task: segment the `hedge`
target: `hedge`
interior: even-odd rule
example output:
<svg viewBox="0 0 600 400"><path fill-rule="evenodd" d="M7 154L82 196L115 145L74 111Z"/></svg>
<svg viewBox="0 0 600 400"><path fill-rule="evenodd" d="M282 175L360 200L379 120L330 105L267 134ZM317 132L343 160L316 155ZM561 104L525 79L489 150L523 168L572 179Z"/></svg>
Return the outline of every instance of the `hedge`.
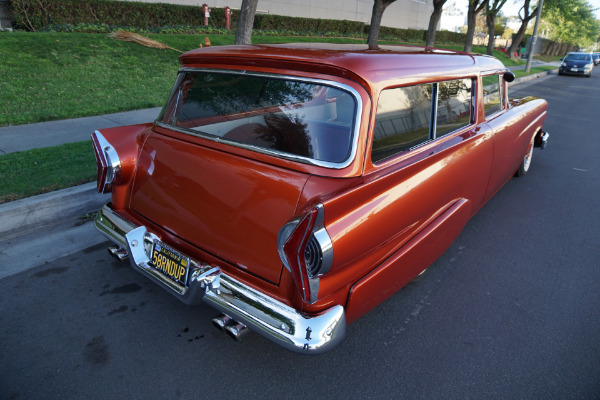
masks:
<svg viewBox="0 0 600 400"><path fill-rule="evenodd" d="M202 25L204 17L199 7L167 4L100 0L10 0L11 7L15 18L16 28L34 31L42 29L47 26L53 25L105 24L119 26L129 26L144 29L163 26L191 25L189 26ZM212 23L225 27L224 10L214 10L211 16ZM237 21L235 12L232 20Z"/></svg>
<svg viewBox="0 0 600 400"><path fill-rule="evenodd" d="M32 31L93 32L104 32L119 29L124 29L139 32L174 33L226 33L224 8L212 8L209 27L203 27L204 16L199 6L189 6L159 3L150 3L102 0L10 0L11 8L14 14L16 29ZM253 29L264 32L283 32L311 36L324 36L367 37L369 26L357 21L301 18L266 14L256 14ZM400 29L381 26L379 38L421 43L426 41L426 30ZM466 38L464 34L442 31L436 33L436 43L464 43ZM235 30L240 10L233 10L230 29Z"/></svg>

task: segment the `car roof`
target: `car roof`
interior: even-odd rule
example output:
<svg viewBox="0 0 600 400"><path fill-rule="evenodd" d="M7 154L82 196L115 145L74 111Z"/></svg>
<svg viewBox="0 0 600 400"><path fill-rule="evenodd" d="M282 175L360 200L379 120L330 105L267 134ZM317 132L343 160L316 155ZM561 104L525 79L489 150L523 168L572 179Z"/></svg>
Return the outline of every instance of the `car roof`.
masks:
<svg viewBox="0 0 600 400"><path fill-rule="evenodd" d="M426 47L391 45L383 45L372 51L364 44L293 43L295 44L248 45L221 46L196 49L183 54L180 59L183 66L203 67L213 64L233 64L324 73L365 81L372 86L381 86L392 81L404 80L410 82L446 77L450 79L467 75L477 75L483 71L500 71L506 69L502 63L494 57L470 54L457 51Z"/></svg>

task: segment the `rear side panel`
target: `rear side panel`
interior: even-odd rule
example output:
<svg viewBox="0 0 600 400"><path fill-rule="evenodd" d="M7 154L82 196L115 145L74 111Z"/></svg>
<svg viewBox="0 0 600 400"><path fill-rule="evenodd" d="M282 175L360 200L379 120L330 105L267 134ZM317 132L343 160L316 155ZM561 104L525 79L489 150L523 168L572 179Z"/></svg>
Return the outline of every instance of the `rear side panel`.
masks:
<svg viewBox="0 0 600 400"><path fill-rule="evenodd" d="M365 177L363 182L330 200L324 200L325 224L332 240L334 256L332 270L321 279L321 293L333 293L348 284L352 285L389 258L406 251L412 252L423 247L411 245L407 251L406 246L440 218L456 204L460 204L460 212L452 214L452 226L458 229L447 230L447 224L439 224L440 233L435 236L439 241L425 250L426 256L423 261L411 265L402 263L394 264L392 273L397 282L407 282L441 255L467 221L482 203L491 168L492 140L488 133L476 128L471 128L456 136L445 138L422 148L405 158L398 158L388 166ZM309 192L318 193L326 183L311 177L303 195ZM401 285L392 285L386 297L397 290Z"/></svg>
<svg viewBox="0 0 600 400"><path fill-rule="evenodd" d="M534 136L541 130L546 116L547 104L545 100L531 98L513 102L512 107L485 123L492 129L494 136L494 151L492 172L486 198L491 198L515 173L522 161Z"/></svg>

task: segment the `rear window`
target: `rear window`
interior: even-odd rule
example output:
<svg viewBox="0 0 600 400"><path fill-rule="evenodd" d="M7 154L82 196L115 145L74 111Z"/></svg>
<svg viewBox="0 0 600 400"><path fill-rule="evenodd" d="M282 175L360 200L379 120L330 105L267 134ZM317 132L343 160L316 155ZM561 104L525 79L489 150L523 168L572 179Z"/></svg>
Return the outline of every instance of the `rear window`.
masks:
<svg viewBox="0 0 600 400"><path fill-rule="evenodd" d="M340 85L268 75L206 71L182 71L179 76L173 93L158 121L197 135L212 138L260 151L292 156L301 160L316 160L324 163L341 164L351 157L357 105L356 97Z"/></svg>
<svg viewBox="0 0 600 400"><path fill-rule="evenodd" d="M589 54L568 54L566 58L567 61L591 61L591 55Z"/></svg>

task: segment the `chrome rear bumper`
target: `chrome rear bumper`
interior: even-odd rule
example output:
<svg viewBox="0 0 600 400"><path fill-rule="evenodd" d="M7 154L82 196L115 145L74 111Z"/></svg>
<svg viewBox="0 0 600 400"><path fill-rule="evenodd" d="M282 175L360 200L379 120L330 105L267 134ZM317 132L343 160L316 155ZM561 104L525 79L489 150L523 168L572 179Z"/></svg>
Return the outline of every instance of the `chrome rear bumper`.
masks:
<svg viewBox="0 0 600 400"><path fill-rule="evenodd" d="M345 337L346 324L344 308L340 304L330 308L321 313L312 315L304 314L250 287L221 271L219 267L203 264L190 258L190 270L187 286L182 286L172 281L152 266L149 255L153 241L159 238L142 226L137 226L121 217L107 204L100 209L95 220L96 228L109 239L127 250L132 266L137 270L150 278L186 304L198 304L201 300L268 339L292 351L305 354L319 354L327 351L339 344Z"/></svg>

